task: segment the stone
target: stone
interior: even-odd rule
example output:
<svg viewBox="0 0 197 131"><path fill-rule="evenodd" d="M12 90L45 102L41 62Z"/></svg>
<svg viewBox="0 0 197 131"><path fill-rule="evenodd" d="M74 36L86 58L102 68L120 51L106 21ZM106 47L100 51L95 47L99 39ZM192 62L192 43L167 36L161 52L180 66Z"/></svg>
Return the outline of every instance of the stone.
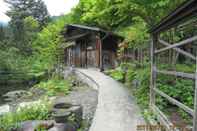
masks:
<svg viewBox="0 0 197 131"><path fill-rule="evenodd" d="M47 131L77 131L77 130L72 124L66 123L67 124L63 123L57 123L54 125L55 126L51 128Z"/></svg>
<svg viewBox="0 0 197 131"><path fill-rule="evenodd" d="M73 105L69 103L67 103L63 101L64 99L62 98L60 98L56 100L54 105L53 106L52 111L52 115L56 122L57 123L65 123L70 122L77 128L79 128L81 124L82 118L82 107L79 105Z"/></svg>
<svg viewBox="0 0 197 131"><path fill-rule="evenodd" d="M140 86L140 81L135 79L132 81L132 87L137 88Z"/></svg>
<svg viewBox="0 0 197 131"><path fill-rule="evenodd" d="M73 106L69 109L72 115L68 118L69 120L67 121L73 121L74 122L76 127L79 128L81 126L82 116L83 112L82 114L82 107L80 106Z"/></svg>
<svg viewBox="0 0 197 131"><path fill-rule="evenodd" d="M26 121L21 123L21 129L18 130L23 131L33 131L37 129L35 128L38 128L40 126L47 128L45 129L49 129L53 127L54 127L55 123L53 120L45 121L35 120L33 121Z"/></svg>
<svg viewBox="0 0 197 131"><path fill-rule="evenodd" d="M73 67L68 67L63 71L64 79L66 79L72 75L73 75L74 71Z"/></svg>
<svg viewBox="0 0 197 131"><path fill-rule="evenodd" d="M4 106L0 106L0 116L6 113L9 113L10 111L10 106L8 105L2 105Z"/></svg>
<svg viewBox="0 0 197 131"><path fill-rule="evenodd" d="M44 89L38 88L31 88L30 91L33 95L40 96L44 95L46 92Z"/></svg>
<svg viewBox="0 0 197 131"><path fill-rule="evenodd" d="M10 102L15 101L15 100L20 98L26 95L30 95L28 94L30 93L24 90L19 90L15 91L11 91L7 93L4 95L2 96L4 97L6 101Z"/></svg>
<svg viewBox="0 0 197 131"><path fill-rule="evenodd" d="M32 121L26 121L21 123L21 128L16 130L19 131L34 131L39 130L36 128L41 127L42 127L48 131L77 131L76 127L73 124L69 123L56 123L56 122L52 120L44 121L39 120L36 120Z"/></svg>

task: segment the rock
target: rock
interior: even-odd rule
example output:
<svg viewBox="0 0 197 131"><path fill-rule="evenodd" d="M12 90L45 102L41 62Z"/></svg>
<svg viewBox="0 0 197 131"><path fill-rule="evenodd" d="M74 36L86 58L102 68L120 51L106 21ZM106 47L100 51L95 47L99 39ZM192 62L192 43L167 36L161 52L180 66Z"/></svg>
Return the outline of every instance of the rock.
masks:
<svg viewBox="0 0 197 131"><path fill-rule="evenodd" d="M30 91L32 94L38 96L38 97L43 95L47 92L43 89L39 88L31 88Z"/></svg>
<svg viewBox="0 0 197 131"><path fill-rule="evenodd" d="M74 68L73 67L69 67L67 68L63 71L64 79L66 79L72 75L74 74Z"/></svg>
<svg viewBox="0 0 197 131"><path fill-rule="evenodd" d="M18 91L13 91L9 92L2 96L4 97L6 101L10 102L15 101L15 100L20 98L26 95L26 96L29 95L29 92L28 92L24 90L16 90Z"/></svg>
<svg viewBox="0 0 197 131"><path fill-rule="evenodd" d="M10 106L8 105L2 105L4 106L0 106L0 116L6 113L10 112Z"/></svg>
<svg viewBox="0 0 197 131"><path fill-rule="evenodd" d="M60 123L56 123L53 128L51 128L47 131L77 131L77 130L72 124L66 123L67 124Z"/></svg>
<svg viewBox="0 0 197 131"><path fill-rule="evenodd" d="M68 119L68 121L73 121L76 127L79 128L81 126L82 116L83 112L82 114L82 107L80 106L72 106L69 110L71 113L71 115Z"/></svg>
<svg viewBox="0 0 197 131"><path fill-rule="evenodd" d="M71 112L70 112L66 110L62 109L60 110L56 110L55 113L54 111L52 115L57 123L64 123L68 122L69 115L70 116L71 116Z"/></svg>
<svg viewBox="0 0 197 131"><path fill-rule="evenodd" d="M132 85L134 88L138 88L140 85L140 81L135 79L135 80L132 81Z"/></svg>
<svg viewBox="0 0 197 131"><path fill-rule="evenodd" d="M68 123L54 123L56 122L52 120L44 121L34 120L36 121L26 121L21 124L21 128L16 131L37 131L39 126L40 127L41 127L48 131L77 131L77 130L72 124Z"/></svg>
<svg viewBox="0 0 197 131"><path fill-rule="evenodd" d="M73 105L69 103L66 103L63 101L60 100L65 100L61 98L59 100L58 98L53 106L52 111L52 115L54 118L57 124L58 123L65 123L70 122L77 128L79 128L81 124L82 118L82 107L78 105Z"/></svg>
<svg viewBox="0 0 197 131"><path fill-rule="evenodd" d="M23 131L34 131L37 129L35 128L41 127L45 127L45 129L49 129L53 127L54 127L55 123L55 122L51 120L47 121L43 121L36 120L32 121L26 121L21 123L21 129L18 130Z"/></svg>

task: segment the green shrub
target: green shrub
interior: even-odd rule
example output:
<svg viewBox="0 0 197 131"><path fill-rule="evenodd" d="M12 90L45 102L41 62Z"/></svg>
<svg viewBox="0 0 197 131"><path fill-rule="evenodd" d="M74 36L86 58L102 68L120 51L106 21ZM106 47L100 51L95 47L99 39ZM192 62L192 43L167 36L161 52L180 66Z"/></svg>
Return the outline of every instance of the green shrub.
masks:
<svg viewBox="0 0 197 131"><path fill-rule="evenodd" d="M150 83L150 76L151 72L149 64L146 64L146 66L134 66L137 64L122 63L120 67L114 70L110 70L108 74L113 77L113 78L122 82L126 82L127 85L132 87L131 89L133 94L136 98L138 104L142 107L143 111L143 112L148 110L146 109L149 109L149 105L150 87L149 89ZM194 81L189 79L185 79L173 76L158 74L157 77L157 88L159 89L168 95L183 103L191 108L193 108L194 104L194 85L195 85ZM188 121L191 119L188 114L179 108L173 105L167 100L164 98L160 96L156 95L156 103L159 108L167 114L169 115L171 114L167 113L166 109L176 108L177 113L179 113L182 117L184 120ZM195 65L191 65L189 66L185 64L176 64L174 67L171 65L164 64L159 66L159 69L166 70L174 70L191 73L195 71ZM133 80L139 81L138 82L138 87L135 88L131 85ZM146 111L145 115L149 114L149 112L147 113ZM126 81L123 80L125 79Z"/></svg>
<svg viewBox="0 0 197 131"><path fill-rule="evenodd" d="M43 82L42 82L34 86L36 88L40 88L46 90L46 94L49 96L54 96L59 94L66 95L69 93L70 89L70 85L68 81L62 79L54 78L47 81Z"/></svg>
<svg viewBox="0 0 197 131"><path fill-rule="evenodd" d="M135 90L134 95L136 96L138 104L139 104L144 108L148 108L149 102L149 93L150 77L150 68L146 67L148 68L139 69L141 70L136 70L136 74L135 79L138 80L140 84L138 88Z"/></svg>
<svg viewBox="0 0 197 131"><path fill-rule="evenodd" d="M107 75L108 74L113 78L118 81L123 82L124 82L125 74L125 73L120 67L118 68L117 68L114 70L113 70L108 71Z"/></svg>
<svg viewBox="0 0 197 131"><path fill-rule="evenodd" d="M18 128L20 127L20 123L24 121L31 120L46 120L50 118L50 111L49 113L50 106L50 102L42 102L44 103L34 104L32 106L28 106L21 108L15 112L8 113L0 117L0 130L3 131L10 131L12 129Z"/></svg>
<svg viewBox="0 0 197 131"><path fill-rule="evenodd" d="M157 88L158 88L170 96L174 98L183 103L192 108L194 104L194 81L190 80L188 80L180 78L168 79L168 81L161 78L160 77L158 84L157 83Z"/></svg>
<svg viewBox="0 0 197 131"><path fill-rule="evenodd" d="M128 69L127 73L126 74L126 82L128 83L132 83L130 82L134 80L136 76L136 71L135 73L134 69Z"/></svg>

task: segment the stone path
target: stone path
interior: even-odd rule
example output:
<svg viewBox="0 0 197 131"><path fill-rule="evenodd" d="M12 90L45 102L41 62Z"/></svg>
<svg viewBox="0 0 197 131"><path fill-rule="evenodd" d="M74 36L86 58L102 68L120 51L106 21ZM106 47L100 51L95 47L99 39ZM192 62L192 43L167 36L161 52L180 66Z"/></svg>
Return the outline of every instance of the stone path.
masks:
<svg viewBox="0 0 197 131"><path fill-rule="evenodd" d="M93 122L90 128L90 131L137 131L137 125L140 125L145 123L143 118L140 113L140 110L132 97L124 86L111 78L98 71L93 70L81 69L77 69L77 71L81 72L95 81L99 86L98 93L99 91L98 98L98 103L96 111Z"/></svg>

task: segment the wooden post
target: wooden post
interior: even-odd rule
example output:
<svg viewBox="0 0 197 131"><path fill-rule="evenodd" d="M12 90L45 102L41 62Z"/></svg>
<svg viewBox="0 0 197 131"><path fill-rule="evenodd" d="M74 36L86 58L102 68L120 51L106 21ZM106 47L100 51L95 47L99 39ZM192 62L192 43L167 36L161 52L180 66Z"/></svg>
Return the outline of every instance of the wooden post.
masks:
<svg viewBox="0 0 197 131"><path fill-rule="evenodd" d="M151 48L151 52L150 50L151 54L151 74L150 89L150 106L151 108L154 104L155 106L155 96L154 89L156 86L156 71L155 71L156 69L155 58L154 54L155 50L155 46L157 42L157 37L158 36L154 35L152 37Z"/></svg>
<svg viewBox="0 0 197 131"><path fill-rule="evenodd" d="M193 125L193 131L197 131L197 56L196 58L196 67L195 80L195 92L194 105L194 112Z"/></svg>
<svg viewBox="0 0 197 131"><path fill-rule="evenodd" d="M100 47L99 45L100 49L100 71L103 71L103 62L102 49L102 41L100 37L101 36L97 37L99 38Z"/></svg>
<svg viewBox="0 0 197 131"><path fill-rule="evenodd" d="M85 40L85 59L86 63L85 67L88 68L88 60L87 57L88 59L87 52L87 42Z"/></svg>

